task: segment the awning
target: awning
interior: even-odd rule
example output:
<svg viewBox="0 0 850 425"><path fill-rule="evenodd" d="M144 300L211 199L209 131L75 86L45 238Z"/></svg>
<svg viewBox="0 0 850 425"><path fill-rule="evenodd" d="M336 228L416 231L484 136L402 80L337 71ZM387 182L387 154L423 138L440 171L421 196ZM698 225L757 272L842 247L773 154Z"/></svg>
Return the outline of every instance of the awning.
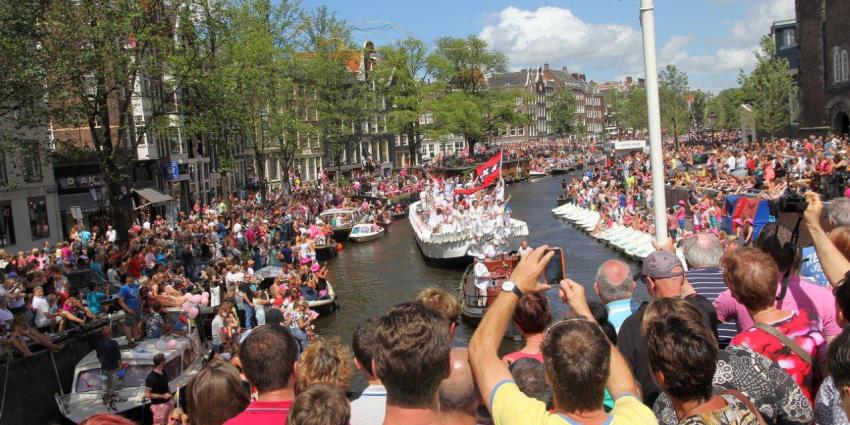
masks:
<svg viewBox="0 0 850 425"><path fill-rule="evenodd" d="M170 202L174 199L166 194L162 193L155 189L151 188L145 188L141 189L132 189L141 197L148 202L136 207L136 210L149 205L158 205Z"/></svg>
<svg viewBox="0 0 850 425"><path fill-rule="evenodd" d="M59 211L70 211L72 206L80 207L82 212L93 212L98 210L98 204L94 201L89 193L78 193L74 194L64 194L58 195ZM104 201L104 207L106 207L106 201Z"/></svg>

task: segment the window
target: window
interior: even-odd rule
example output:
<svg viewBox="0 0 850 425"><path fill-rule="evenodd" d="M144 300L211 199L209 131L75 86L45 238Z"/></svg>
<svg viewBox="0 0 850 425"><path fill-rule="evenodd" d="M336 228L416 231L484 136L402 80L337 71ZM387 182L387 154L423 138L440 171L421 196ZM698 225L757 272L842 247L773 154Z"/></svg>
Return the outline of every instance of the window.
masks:
<svg viewBox="0 0 850 425"><path fill-rule="evenodd" d="M44 197L28 198L28 208L32 239L37 240L47 238L50 236L46 201Z"/></svg>
<svg viewBox="0 0 850 425"><path fill-rule="evenodd" d="M850 77L850 67L848 63L848 51L844 48L841 53L841 59L842 77L842 81L847 81Z"/></svg>
<svg viewBox="0 0 850 425"><path fill-rule="evenodd" d="M842 77L840 53L839 49L836 47L833 52L833 66L834 82L837 83L842 81Z"/></svg>
<svg viewBox="0 0 850 425"><path fill-rule="evenodd" d="M4 152L0 152L0 186L6 185L7 183L6 160Z"/></svg>
<svg viewBox="0 0 850 425"><path fill-rule="evenodd" d="M12 245L16 243L14 229L14 222L11 205L11 204L7 202L5 203L0 203L0 248L8 245Z"/></svg>
<svg viewBox="0 0 850 425"><path fill-rule="evenodd" d="M25 141L22 145L22 170L25 183L33 183L40 182L43 180L41 160L41 152L39 152L39 143L36 141Z"/></svg>

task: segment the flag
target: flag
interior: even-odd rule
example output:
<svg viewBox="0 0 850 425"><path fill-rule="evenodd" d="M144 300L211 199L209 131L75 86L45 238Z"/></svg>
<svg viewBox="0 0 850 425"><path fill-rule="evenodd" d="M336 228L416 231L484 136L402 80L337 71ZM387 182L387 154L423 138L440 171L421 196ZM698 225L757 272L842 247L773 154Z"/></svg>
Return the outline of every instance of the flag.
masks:
<svg viewBox="0 0 850 425"><path fill-rule="evenodd" d="M500 152L487 161L483 163L476 168L476 172L482 182L483 187L488 186L496 181L500 175L502 158L502 152Z"/></svg>
<svg viewBox="0 0 850 425"><path fill-rule="evenodd" d="M467 189L456 189L453 193L463 195L469 195L479 191L491 185L499 179L501 172L502 152L500 152L485 162L476 167L476 173L481 182L479 186Z"/></svg>

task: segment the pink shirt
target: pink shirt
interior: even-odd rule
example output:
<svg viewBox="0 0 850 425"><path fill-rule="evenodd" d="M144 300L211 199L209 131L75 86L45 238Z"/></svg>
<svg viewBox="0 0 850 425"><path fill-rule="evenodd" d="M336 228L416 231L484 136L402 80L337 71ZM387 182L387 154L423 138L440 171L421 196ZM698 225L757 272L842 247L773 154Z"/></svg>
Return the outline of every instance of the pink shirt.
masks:
<svg viewBox="0 0 850 425"><path fill-rule="evenodd" d="M790 276L786 295L782 302L777 302L777 308L787 311L807 310L813 318L816 317L820 320L825 336L830 337L840 334L842 330L836 321L835 299L830 289L809 282L797 276ZM754 322L744 306L734 299L729 289L718 295L714 302L718 318L722 322L736 321L738 332L744 331L752 327ZM777 289L777 295L781 290L781 282Z"/></svg>

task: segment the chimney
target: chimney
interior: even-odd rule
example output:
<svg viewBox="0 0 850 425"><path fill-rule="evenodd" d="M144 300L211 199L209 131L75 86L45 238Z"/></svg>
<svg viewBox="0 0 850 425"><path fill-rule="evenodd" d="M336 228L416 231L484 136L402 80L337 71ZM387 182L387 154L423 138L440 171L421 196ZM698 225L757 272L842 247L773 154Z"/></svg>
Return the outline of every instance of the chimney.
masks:
<svg viewBox="0 0 850 425"><path fill-rule="evenodd" d="M583 81L586 81L586 75L584 74L579 74L579 79Z"/></svg>
<svg viewBox="0 0 850 425"><path fill-rule="evenodd" d="M543 71L549 71L549 65L548 63L544 63L543 66Z"/></svg>

